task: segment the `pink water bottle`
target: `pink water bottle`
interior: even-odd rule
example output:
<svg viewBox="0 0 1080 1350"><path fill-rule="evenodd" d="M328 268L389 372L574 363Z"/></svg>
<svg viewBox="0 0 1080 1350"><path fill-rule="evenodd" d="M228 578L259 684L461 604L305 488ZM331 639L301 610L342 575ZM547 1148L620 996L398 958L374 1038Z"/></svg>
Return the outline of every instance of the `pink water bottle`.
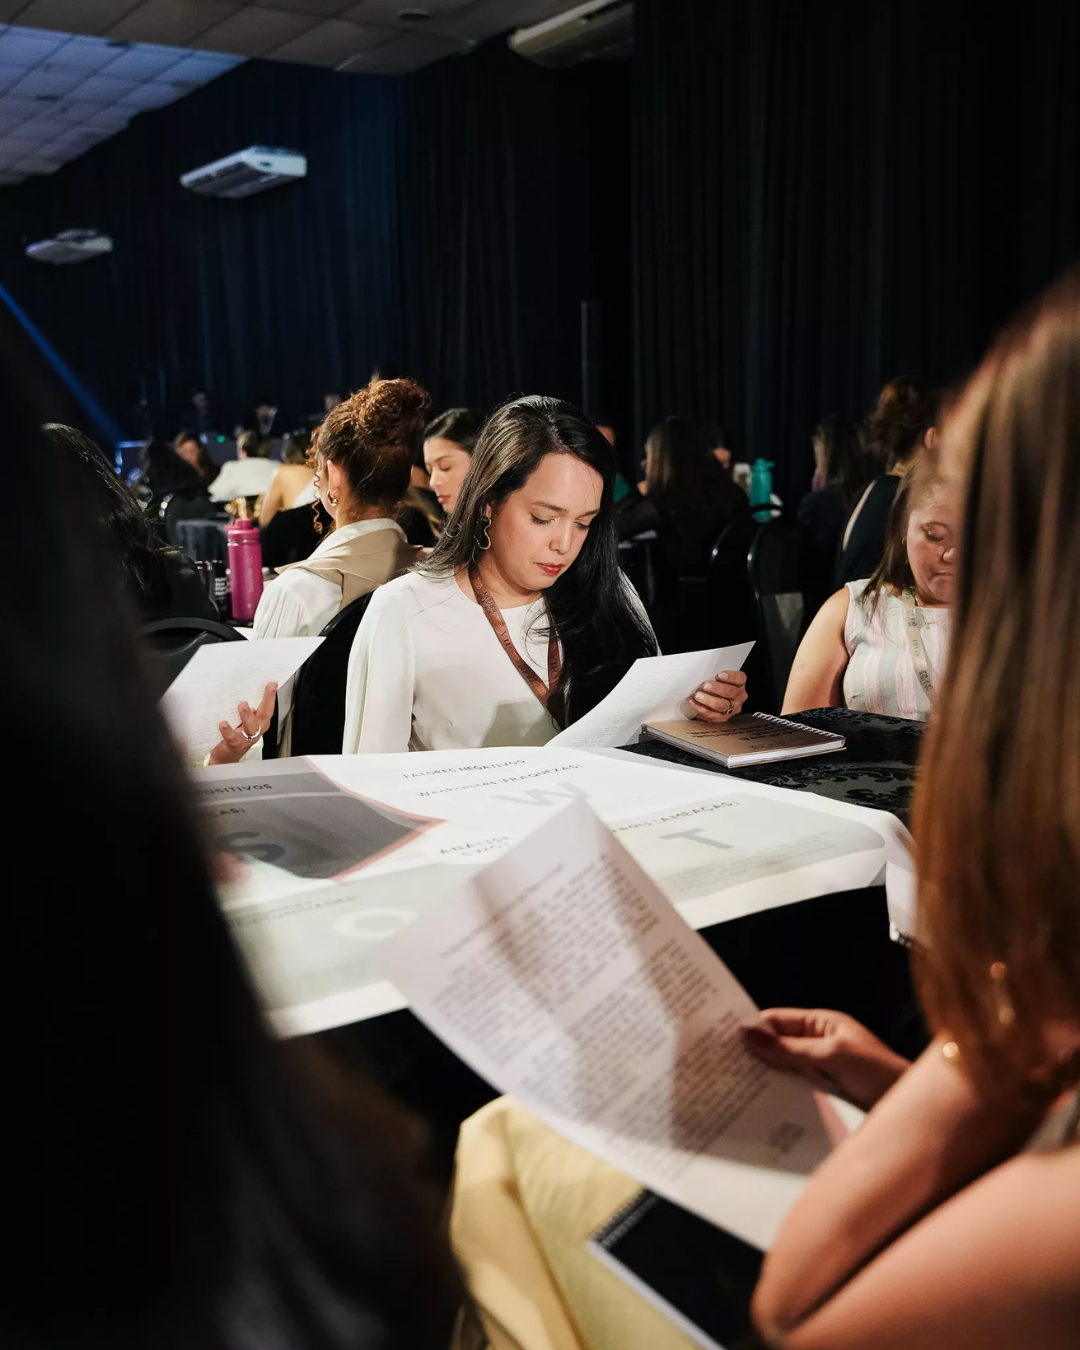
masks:
<svg viewBox="0 0 1080 1350"><path fill-rule="evenodd" d="M226 527L229 571L230 575L232 616L234 620L247 621L253 619L263 588L261 543L258 528L252 519L238 519Z"/></svg>

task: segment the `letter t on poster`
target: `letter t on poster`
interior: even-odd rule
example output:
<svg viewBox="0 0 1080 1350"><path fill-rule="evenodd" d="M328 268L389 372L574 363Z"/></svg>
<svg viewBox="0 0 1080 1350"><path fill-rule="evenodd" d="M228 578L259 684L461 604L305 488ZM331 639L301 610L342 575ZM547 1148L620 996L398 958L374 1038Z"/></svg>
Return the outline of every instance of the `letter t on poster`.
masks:
<svg viewBox="0 0 1080 1350"><path fill-rule="evenodd" d="M756 1007L728 969L680 916L586 804L576 802L466 883L458 894L384 947L381 967L426 1024L484 1078L515 1097L563 1135L665 1196L759 1247L768 1247L808 1176L832 1146L815 1095L803 1081L768 1069L745 1048L739 1028L756 1019Z"/></svg>

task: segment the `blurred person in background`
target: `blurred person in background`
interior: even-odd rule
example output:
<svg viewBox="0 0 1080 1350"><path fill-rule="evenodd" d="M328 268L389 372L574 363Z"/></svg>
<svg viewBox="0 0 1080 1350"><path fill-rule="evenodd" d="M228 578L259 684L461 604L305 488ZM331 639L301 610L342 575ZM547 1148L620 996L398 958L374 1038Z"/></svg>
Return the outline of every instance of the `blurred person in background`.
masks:
<svg viewBox="0 0 1080 1350"><path fill-rule="evenodd" d="M259 520L260 526L266 526L277 512L311 504L315 500L314 481L314 471L309 462L310 438L305 431L293 431L285 440L282 462L277 468L263 499Z"/></svg>
<svg viewBox="0 0 1080 1350"><path fill-rule="evenodd" d="M244 414L234 430L237 440L244 431L255 431L262 441L269 441L276 433L275 422L279 410L276 404L265 395L259 395L255 400L254 406Z"/></svg>
<svg viewBox="0 0 1080 1350"><path fill-rule="evenodd" d="M470 466L472 452L484 420L483 414L471 408L452 408L445 411L430 422L424 432L423 461L428 477L428 484L445 516L449 518L456 506L463 482Z"/></svg>
<svg viewBox="0 0 1080 1350"><path fill-rule="evenodd" d="M93 503L93 517L102 530L109 557L117 564L124 590L138 620L145 625L163 619L219 619L219 613L191 561L183 553L162 544L131 492L121 482L98 445L78 430L65 425L48 424L43 428L50 445L62 455L84 500ZM274 712L276 685L268 684L257 709L244 702L238 708L238 727L224 721L218 724L221 740L206 757L209 764L235 763L248 754L266 729Z"/></svg>
<svg viewBox="0 0 1080 1350"><path fill-rule="evenodd" d="M244 430L237 439L237 459L225 461L209 489L212 501L224 503L239 497L256 497L268 493L279 464L268 459L269 444L258 431Z"/></svg>
<svg viewBox="0 0 1080 1350"><path fill-rule="evenodd" d="M792 665L782 710L786 714L821 707L840 707L925 721L945 669L958 557L960 503L955 489L928 465L917 464L901 482L891 514L883 559L871 578L848 583L821 606L802 640Z"/></svg>
<svg viewBox="0 0 1080 1350"><path fill-rule="evenodd" d="M666 561L666 571L673 577L704 577L713 547L721 531L734 517L748 511L749 504L746 495L711 454L710 438L702 425L671 415L652 429L646 442L645 463L645 496L625 503L618 516L619 537L625 540L648 530L657 530Z"/></svg>
<svg viewBox="0 0 1080 1350"><path fill-rule="evenodd" d="M182 430L175 438L173 444L174 452L197 472L205 484L210 485L218 476L219 470L197 432L190 430Z"/></svg>
<svg viewBox="0 0 1080 1350"><path fill-rule="evenodd" d="M795 1204L766 1258L755 1299L755 1316L768 1344L781 1350L1020 1350L1071 1350L1080 1343L1080 840L1080 737L1076 669L1080 638L1080 273L1073 271L999 338L945 420L939 460L945 489L966 502L950 664L923 750L912 813L917 884L915 974L933 1041L910 1067L850 1017L827 1010L767 1009L746 1040L769 1065L805 1076L815 1088L847 1097L870 1114L821 1166Z"/></svg>
<svg viewBox="0 0 1080 1350"><path fill-rule="evenodd" d="M865 447L860 428L845 418L829 415L813 432L812 439L815 461L815 471L811 490L798 505L797 518L803 532L803 565L805 576L804 594L808 596L808 610L814 614L834 588L833 582L844 524L858 499L878 470L877 461Z"/></svg>
<svg viewBox="0 0 1080 1350"><path fill-rule="evenodd" d="M54 817L67 863L56 867L34 847L13 850L7 881L24 900L11 908L5 927L7 1025L14 1028L5 1053L5 1221L14 1236L0 1265L0 1342L27 1350L135 1350L166 1345L175 1350L444 1350L458 1303L458 1284L442 1235L440 1196L430 1193L421 1174L419 1129L365 1081L324 1059L310 1043L272 1038L221 915L189 784L147 681L129 590L74 458L36 428L6 371L0 371L0 406L9 443L19 448L25 492L50 506L50 546L41 548L40 522L18 497L5 498L3 536L16 556L35 561L0 597L6 659L0 665L0 696L8 709L7 746L19 767L20 789L7 804L8 827L17 840L41 839L43 812Z"/></svg>
<svg viewBox="0 0 1080 1350"><path fill-rule="evenodd" d="M890 510L901 480L910 470L920 452L933 444L940 405L940 392L911 377L898 377L886 384L866 425L865 440L868 451L880 468L855 504L844 526L835 580L837 586L871 576L882 559Z"/></svg>

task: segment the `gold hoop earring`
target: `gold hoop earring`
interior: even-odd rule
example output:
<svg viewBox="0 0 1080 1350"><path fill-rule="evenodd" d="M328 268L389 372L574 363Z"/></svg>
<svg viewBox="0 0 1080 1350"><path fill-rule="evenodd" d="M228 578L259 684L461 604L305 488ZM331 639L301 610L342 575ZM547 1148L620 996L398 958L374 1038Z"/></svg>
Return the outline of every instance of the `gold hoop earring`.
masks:
<svg viewBox="0 0 1080 1350"><path fill-rule="evenodd" d="M328 492L327 495L327 499L330 505L335 506L338 504L339 499Z"/></svg>
<svg viewBox="0 0 1080 1350"><path fill-rule="evenodd" d="M475 547L483 551L490 549L491 545L489 530L490 522L488 518L484 515L481 519L477 529Z"/></svg>

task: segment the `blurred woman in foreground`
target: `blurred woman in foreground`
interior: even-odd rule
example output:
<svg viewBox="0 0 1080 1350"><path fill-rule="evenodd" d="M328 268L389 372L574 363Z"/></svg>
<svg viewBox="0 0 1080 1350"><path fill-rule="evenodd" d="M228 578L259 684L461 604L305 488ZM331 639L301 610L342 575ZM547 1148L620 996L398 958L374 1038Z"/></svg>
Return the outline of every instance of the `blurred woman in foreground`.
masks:
<svg viewBox="0 0 1080 1350"><path fill-rule="evenodd" d="M133 1350L166 1345L177 1350L380 1350L446 1346L457 1287L438 1228L438 1208L418 1180L414 1130L366 1085L338 1073L302 1043L271 1041L219 912L178 755L148 689L130 603L101 525L69 460L35 427L0 370L0 410L30 500L50 502L50 544L42 549L40 522L19 497L3 499L3 533L14 556L35 560L0 596L0 629L6 638L0 690L7 717L7 749L20 781L5 807L9 838L63 850L59 860L37 847L14 847L6 863L11 906L5 924L6 999L4 1219L12 1240L0 1265L0 1343L30 1350L63 1344L69 1350Z"/></svg>
<svg viewBox="0 0 1080 1350"><path fill-rule="evenodd" d="M997 342L947 420L941 454L942 474L967 486L949 671L927 740L913 813L918 872L917 970L924 1008L936 1034L930 1048L909 1068L855 1022L836 1013L772 1010L746 1035L764 1059L873 1110L865 1123L820 1169L794 1208L767 1259L756 1297L756 1318L770 1344L788 1350L957 1350L1074 1349L1080 1339L1080 769L1080 274L1072 273Z"/></svg>

